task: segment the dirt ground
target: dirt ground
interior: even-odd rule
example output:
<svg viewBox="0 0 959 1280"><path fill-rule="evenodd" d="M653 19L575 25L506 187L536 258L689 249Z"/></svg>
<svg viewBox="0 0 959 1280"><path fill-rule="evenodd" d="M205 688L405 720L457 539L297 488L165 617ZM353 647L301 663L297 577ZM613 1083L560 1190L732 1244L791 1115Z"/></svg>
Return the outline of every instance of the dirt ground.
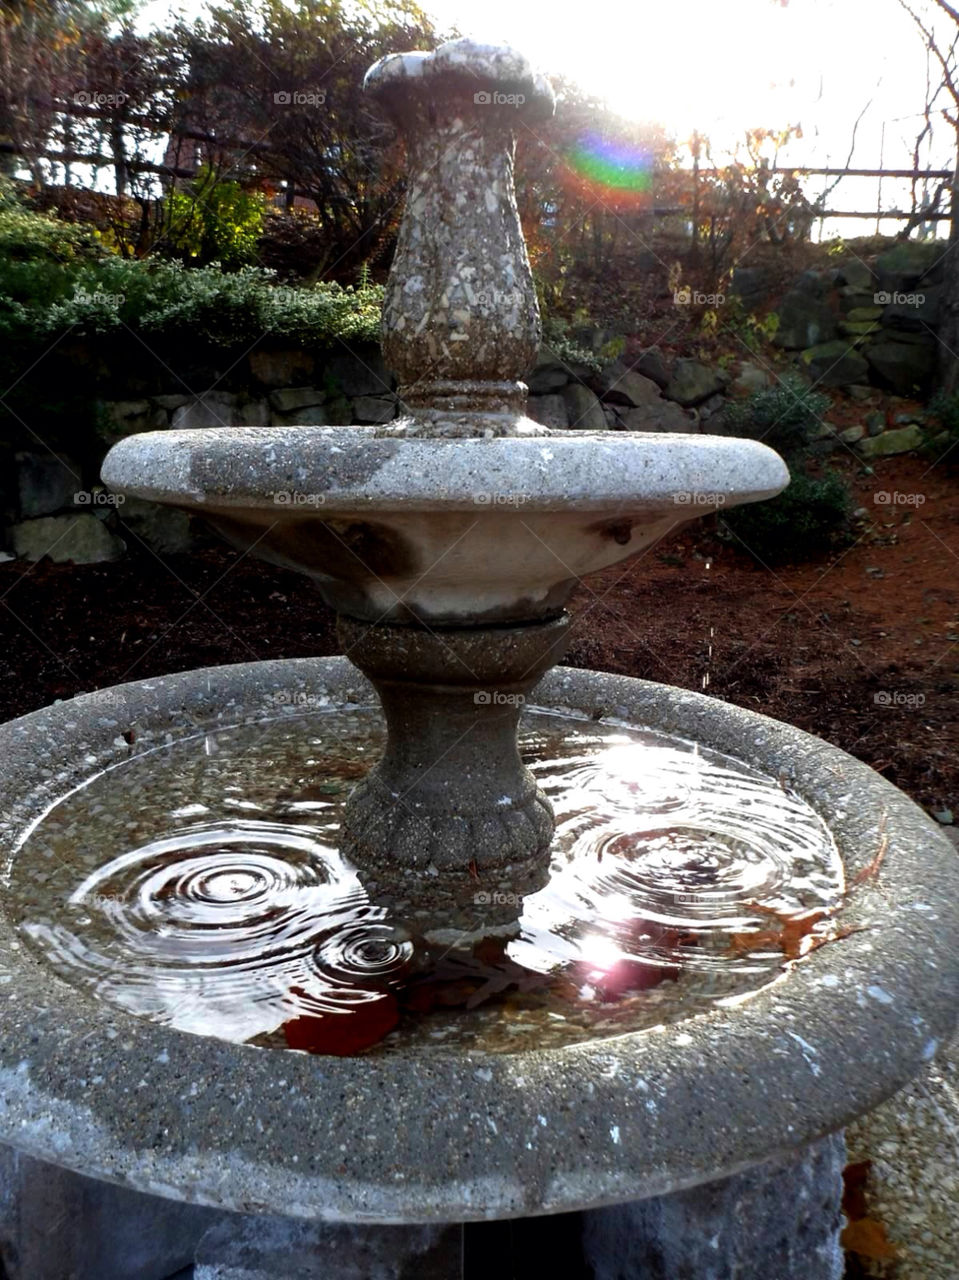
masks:
<svg viewBox="0 0 959 1280"><path fill-rule="evenodd" d="M673 683L770 714L822 736L867 762L933 812L959 807L959 477L914 457L877 462L874 476L849 466L858 505L867 512L855 525L855 540L845 551L821 562L769 569L720 537L713 519L686 527L637 559L590 579L576 594L570 663ZM337 652L332 616L308 581L212 545L200 553L161 560L147 555L93 566L0 564L0 719L11 718L83 691L197 666ZM921 496L922 501L876 503L875 493Z"/></svg>

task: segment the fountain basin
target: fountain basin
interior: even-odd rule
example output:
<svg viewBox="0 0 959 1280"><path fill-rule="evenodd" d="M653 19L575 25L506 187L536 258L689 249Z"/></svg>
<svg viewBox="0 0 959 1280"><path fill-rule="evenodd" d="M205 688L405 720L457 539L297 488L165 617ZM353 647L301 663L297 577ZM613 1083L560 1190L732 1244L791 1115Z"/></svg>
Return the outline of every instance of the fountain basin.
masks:
<svg viewBox="0 0 959 1280"><path fill-rule="evenodd" d="M260 557L311 575L336 611L370 622L470 627L533 622L558 616L581 577L642 552L672 529L709 511L775 496L789 481L788 469L775 452L753 440L694 435L558 432L540 438L444 439L378 437L373 428L293 427L150 432L126 439L110 450L101 474L114 490L200 513L234 544Z"/></svg>
<svg viewBox="0 0 959 1280"><path fill-rule="evenodd" d="M523 1216L637 1200L721 1178L772 1157L787 1156L872 1108L906 1082L953 1031L959 993L959 956L950 944L959 925L959 867L954 850L915 804L860 762L797 729L696 694L622 677L556 669L533 694L537 705L669 732L715 748L783 780L821 813L838 844L850 888L842 922L869 927L821 947L745 1002L656 1030L562 1048L502 1056L477 1052L342 1059L273 1052L165 1029L98 1002L64 983L28 949L6 915L0 915L0 1141L59 1165L154 1194L231 1209L334 1221L409 1223ZM23 831L54 801L90 774L198 730L262 719L278 692L332 706L373 705L372 687L343 659L308 659L213 668L116 687L46 709L0 727L0 842L9 860Z"/></svg>

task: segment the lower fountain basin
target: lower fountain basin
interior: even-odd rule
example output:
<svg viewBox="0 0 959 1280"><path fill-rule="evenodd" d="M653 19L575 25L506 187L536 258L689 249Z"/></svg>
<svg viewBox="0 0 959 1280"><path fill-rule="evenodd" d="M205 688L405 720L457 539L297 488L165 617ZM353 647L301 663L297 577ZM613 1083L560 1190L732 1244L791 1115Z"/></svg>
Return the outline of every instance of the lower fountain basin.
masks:
<svg viewBox="0 0 959 1280"><path fill-rule="evenodd" d="M835 1131L903 1085L950 1035L959 1002L959 957L951 943L959 926L959 863L951 846L909 799L852 757L791 727L695 694L626 678L558 669L534 693L538 706L675 734L727 754L785 782L826 820L845 865L848 893L842 924L866 926L813 952L744 1002L659 1028L601 1040L510 1054L411 1052L343 1059L271 1051L171 1030L115 1009L67 985L27 947L7 912L0 913L0 1141L57 1164L154 1194L232 1209L340 1221L404 1223L524 1216L634 1200L717 1179ZM88 694L0 727L0 846L9 861L26 829L68 790L102 769L200 731L259 720L281 700L315 706L369 705L372 689L343 658L249 664L191 672Z"/></svg>

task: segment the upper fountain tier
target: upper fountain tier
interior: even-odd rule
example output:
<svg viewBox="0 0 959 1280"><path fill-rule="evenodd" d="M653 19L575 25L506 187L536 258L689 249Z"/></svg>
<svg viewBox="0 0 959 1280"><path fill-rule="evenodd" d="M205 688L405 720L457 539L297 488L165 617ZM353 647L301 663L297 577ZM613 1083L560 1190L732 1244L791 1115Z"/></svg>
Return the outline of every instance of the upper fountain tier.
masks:
<svg viewBox="0 0 959 1280"><path fill-rule="evenodd" d="M557 616L579 578L642 551L672 528L709 511L772 496L788 482L788 472L777 454L755 441L711 436L565 432L538 439L383 439L370 428L284 428L160 431L129 438L113 448L103 467L104 478L113 489L200 512L228 539L258 556L314 576L329 603L341 613L371 621L449 626L533 622Z"/></svg>
<svg viewBox="0 0 959 1280"><path fill-rule="evenodd" d="M540 338L539 312L515 200L513 178L514 133L520 123L530 130L554 108L550 85L515 51L457 39L430 53L393 54L371 67L365 83L408 140L410 174L406 207L387 289L382 324L384 356L398 376L403 417L381 428L273 428L149 433L124 440L110 452L102 472L108 484L127 493L204 513L229 539L260 556L311 573L339 612L370 621L453 626L535 622L557 616L580 577L636 554L679 523L711 510L774 496L789 480L780 457L754 441L691 435L555 432L527 419L523 373L534 360Z"/></svg>

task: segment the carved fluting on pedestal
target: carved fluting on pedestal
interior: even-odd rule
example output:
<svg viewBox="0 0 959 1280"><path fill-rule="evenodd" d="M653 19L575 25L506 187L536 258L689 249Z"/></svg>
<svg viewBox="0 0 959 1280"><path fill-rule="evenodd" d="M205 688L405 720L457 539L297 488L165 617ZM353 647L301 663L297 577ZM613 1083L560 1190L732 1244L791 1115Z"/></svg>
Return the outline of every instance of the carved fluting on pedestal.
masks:
<svg viewBox="0 0 959 1280"><path fill-rule="evenodd" d="M566 617L530 627L436 631L368 624L340 617L339 635L350 658L376 686L388 724L388 744L383 758L354 790L346 804L341 849L360 868L404 868L420 873L465 876L507 875L515 892L528 892L548 864L553 825L552 807L520 759L516 739L517 725L528 691L561 656L568 624Z"/></svg>
<svg viewBox="0 0 959 1280"><path fill-rule="evenodd" d="M409 190L383 309L383 357L398 376L400 398L409 416L383 429L384 434L459 436L541 434L545 430L524 417L527 387L519 380L534 360L540 337L539 311L515 199L513 172L515 133L522 118L529 122L553 112L553 94L547 82L534 74L525 58L514 52L458 39L429 54L415 53L387 57L371 69L365 82L406 136L409 150Z"/></svg>

